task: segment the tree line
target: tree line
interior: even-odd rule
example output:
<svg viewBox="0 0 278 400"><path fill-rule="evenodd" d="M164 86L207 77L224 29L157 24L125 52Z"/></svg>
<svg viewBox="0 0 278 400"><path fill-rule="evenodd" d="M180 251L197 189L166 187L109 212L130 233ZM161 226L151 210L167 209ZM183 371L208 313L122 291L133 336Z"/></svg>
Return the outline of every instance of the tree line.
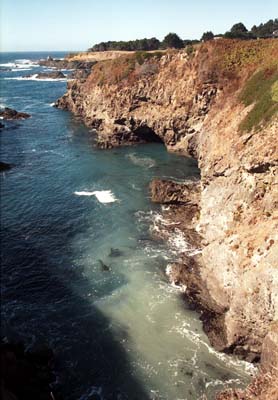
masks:
<svg viewBox="0 0 278 400"><path fill-rule="evenodd" d="M204 33L201 40L205 41L210 40L215 38L213 37L221 37L233 39L239 39L246 40L262 38L278 37L278 19L276 19L267 21L266 23L262 23L258 26L254 25L249 31L242 22L233 25L231 29L224 34L215 35L210 31Z"/></svg>
<svg viewBox="0 0 278 400"><path fill-rule="evenodd" d="M149 51L170 48L183 48L188 45L192 45L202 41L212 40L216 37L247 40L261 38L278 37L278 33L274 34L278 29L278 18L268 21L257 26L255 24L249 31L242 22L233 25L230 30L223 34L218 34L216 35L211 31L204 32L200 40L188 40L190 39L183 40L175 33L170 33L161 41L154 37L147 39L148 38L126 41L112 41L102 42L94 45L87 50L95 52L112 50L129 51Z"/></svg>
<svg viewBox="0 0 278 400"><path fill-rule="evenodd" d="M148 51L164 49L169 48L183 48L188 44L192 44L200 42L197 40L183 40L175 33L170 33L166 35L163 41L161 41L154 37L149 39L146 38L128 41L113 41L103 42L96 44L89 49L89 51L107 51L111 50L132 51Z"/></svg>

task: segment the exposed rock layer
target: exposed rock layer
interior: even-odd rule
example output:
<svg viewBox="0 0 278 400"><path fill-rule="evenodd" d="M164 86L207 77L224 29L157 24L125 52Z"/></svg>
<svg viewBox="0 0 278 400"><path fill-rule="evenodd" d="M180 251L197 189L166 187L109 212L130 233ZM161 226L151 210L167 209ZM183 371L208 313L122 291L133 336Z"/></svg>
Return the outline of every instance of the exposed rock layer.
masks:
<svg viewBox="0 0 278 400"><path fill-rule="evenodd" d="M239 97L251 78L259 69L264 68L265 80L277 76L278 41L237 42L220 40L202 45L192 52L171 52L159 57L155 55L147 60L124 57L120 59L96 64L87 79L68 83L68 92L56 103L59 107L70 110L97 131L100 147L110 147L147 141L162 141L169 150L196 157L201 171L200 200L196 206L196 195L193 202L189 191L170 183L166 189L158 182L152 185L153 196L156 201L174 204L169 212L168 217L180 224L179 229L201 251L197 255L185 248L183 261L173 266L172 277L185 287L188 298L197 304L203 312L204 327L212 343L217 349L237 354L249 360L258 360L266 337L278 315L278 159L277 136L278 129L277 106L271 99L272 115L259 116L253 112L256 95L248 106ZM247 117L255 125L249 130L240 128ZM190 226L189 230L181 222L185 214ZM273 351L278 351L278 339L272 340ZM171 225L170 232L174 233L175 225Z"/></svg>

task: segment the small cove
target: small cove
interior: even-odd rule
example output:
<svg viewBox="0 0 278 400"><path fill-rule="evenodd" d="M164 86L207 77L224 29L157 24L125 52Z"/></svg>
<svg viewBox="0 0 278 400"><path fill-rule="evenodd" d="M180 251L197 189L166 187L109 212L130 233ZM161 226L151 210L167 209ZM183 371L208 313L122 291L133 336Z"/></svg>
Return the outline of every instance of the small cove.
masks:
<svg viewBox="0 0 278 400"><path fill-rule="evenodd" d="M197 314L189 309L177 290L169 285L164 273L167 264L176 258L175 250L163 243L154 241L149 232L151 221L159 212L159 207L150 202L148 188L150 180L155 177L173 178L182 180L198 176L199 171L193 160L167 153L164 147L158 143L104 151L95 148L89 130L68 113L51 107L52 103L65 92L66 82L42 82L20 79L31 71L19 70L1 71L1 104L30 113L33 117L25 121L7 123L8 129L1 132L1 160L15 164L11 171L1 175L2 305L3 333L24 338L30 348L37 343L47 343L54 349L57 359L57 371L65 398L86 400L96 393L103 399L155 399L172 400L179 399L196 400L205 392L210 399L215 392L226 385L249 381L250 365L218 353L211 348L203 331ZM35 60L44 54L7 54L1 54L1 64L14 63L16 59ZM27 66L34 74L42 69L31 62Z"/></svg>

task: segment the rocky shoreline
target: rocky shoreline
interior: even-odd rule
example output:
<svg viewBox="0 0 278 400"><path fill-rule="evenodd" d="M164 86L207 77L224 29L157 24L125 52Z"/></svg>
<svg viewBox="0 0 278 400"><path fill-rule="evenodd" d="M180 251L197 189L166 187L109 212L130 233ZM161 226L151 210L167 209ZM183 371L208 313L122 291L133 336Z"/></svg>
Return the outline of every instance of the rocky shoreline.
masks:
<svg viewBox="0 0 278 400"><path fill-rule="evenodd" d="M39 60L38 63L40 66L44 66L49 68L53 68L58 70L65 69L71 70L80 69L86 70L87 69L91 69L94 64L95 66L96 62L92 61L76 61L68 59L54 59L50 57L47 57L49 58L43 60Z"/></svg>
<svg viewBox="0 0 278 400"><path fill-rule="evenodd" d="M252 42L221 40L200 45L191 54L186 51L169 52L160 57L154 56L145 60L133 56L111 61L99 62L92 69L92 73L85 79L69 82L67 93L55 104L61 108L71 111L97 132L99 146L105 148L151 141L162 141L168 150L196 158L201 172L201 183L180 185L176 183L156 181L151 184L152 200L168 206L163 212L163 218L169 222L161 230L165 239L170 238L174 229L179 229L188 245L168 271L171 280L184 288L186 298L201 312L204 328L213 346L218 350L234 354L248 361L259 361L267 356L270 364L277 367L278 339L277 319L278 315L278 202L278 157L277 138L278 122L276 98L272 95L278 74L278 44L271 40ZM272 114L262 115L261 99L267 93ZM259 83L264 78L265 86L261 94Z"/></svg>

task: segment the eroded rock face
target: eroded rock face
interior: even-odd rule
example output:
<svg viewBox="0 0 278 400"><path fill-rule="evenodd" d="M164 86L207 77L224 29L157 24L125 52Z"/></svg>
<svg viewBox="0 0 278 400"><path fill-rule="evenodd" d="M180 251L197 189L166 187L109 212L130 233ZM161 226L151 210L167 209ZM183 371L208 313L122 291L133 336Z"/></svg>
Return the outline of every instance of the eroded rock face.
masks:
<svg viewBox="0 0 278 400"><path fill-rule="evenodd" d="M152 201L156 203L167 204L198 204L200 197L200 185L195 182L190 182L182 184L167 180L155 179L150 184L151 197Z"/></svg>
<svg viewBox="0 0 278 400"><path fill-rule="evenodd" d="M222 391L216 396L216 400L234 400L238 399L243 400L276 400L278 396L278 323L272 324L268 333L265 338L262 348L261 365L260 373L253 380L245 390L237 389L230 389Z"/></svg>
<svg viewBox="0 0 278 400"><path fill-rule="evenodd" d="M134 72L134 79L131 85L120 82L107 85L102 81L101 74L102 63L100 62L95 66L85 82L82 80L69 82L67 94L57 101L57 107L71 111L78 116L83 118L85 123L97 131L99 144L103 149L122 145L152 141L162 141L169 149L192 155L196 154L196 145L195 136L198 123L204 119L219 90L213 80L209 79L204 82L195 82L195 76L191 74L193 66L186 53L178 55L168 54L163 57L159 61L155 59L143 69L142 65L136 64ZM184 145L185 140L189 145ZM95 81L99 75L99 81ZM150 73L147 68L151 68Z"/></svg>
<svg viewBox="0 0 278 400"><path fill-rule="evenodd" d="M4 109L0 111L0 117L5 120L18 120L30 118L31 115L23 112L19 112L13 109L6 107Z"/></svg>
<svg viewBox="0 0 278 400"><path fill-rule="evenodd" d="M278 146L277 140L278 118L275 112L267 122L247 131L240 129L241 125L253 108L252 104L246 106L240 99L240 95L247 81L262 65L267 56L277 64L278 54L277 42L250 43L219 41L200 46L193 55L187 55L185 51L167 53L158 60L154 59L142 69L142 65L131 64L127 59L110 64L98 63L86 80L69 82L67 93L56 103L60 107L71 111L97 131L100 145L106 148L159 138L170 151L174 151L197 158L201 173L200 194L195 196L194 189L174 183L156 182L150 186L154 201L171 205L163 214L167 223L160 221L154 229L154 233L169 241L176 233L181 234L189 244L181 252L181 261L172 266L169 274L171 279L185 288L185 296L203 312L204 328L216 349L234 353L250 361L259 359L263 344L273 323L278 317ZM246 55L250 54L248 46L255 46L258 52L256 62L247 58L241 59L242 47L246 46Z"/></svg>

